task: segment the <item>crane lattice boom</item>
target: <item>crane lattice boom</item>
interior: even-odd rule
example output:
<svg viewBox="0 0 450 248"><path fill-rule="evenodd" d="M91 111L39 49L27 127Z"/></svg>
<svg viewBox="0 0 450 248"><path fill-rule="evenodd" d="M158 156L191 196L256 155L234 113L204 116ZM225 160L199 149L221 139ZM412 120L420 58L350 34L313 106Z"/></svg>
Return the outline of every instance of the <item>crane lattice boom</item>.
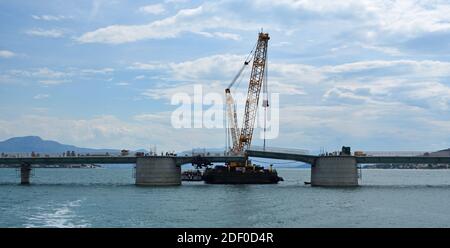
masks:
<svg viewBox="0 0 450 248"><path fill-rule="evenodd" d="M233 149L232 149L234 153L241 153L244 149L248 149L251 144L253 133L256 116L260 93L264 79L265 74L268 42L270 38L268 34L261 32L258 37L258 41L256 47L253 57L253 62L248 91L242 128L241 128L238 142L233 142Z"/></svg>
<svg viewBox="0 0 450 248"><path fill-rule="evenodd" d="M225 92L226 96L227 111L229 124L230 126L231 137L232 139L233 147L238 147L238 146L240 131L238 127L237 120L237 115L236 106L234 100L232 96L229 88L227 88Z"/></svg>

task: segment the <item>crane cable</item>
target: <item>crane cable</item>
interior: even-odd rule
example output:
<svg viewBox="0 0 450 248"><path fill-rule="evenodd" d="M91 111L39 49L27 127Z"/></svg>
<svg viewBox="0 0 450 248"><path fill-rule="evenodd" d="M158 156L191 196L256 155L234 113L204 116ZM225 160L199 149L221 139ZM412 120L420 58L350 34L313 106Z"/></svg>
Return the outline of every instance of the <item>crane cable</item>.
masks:
<svg viewBox="0 0 450 248"><path fill-rule="evenodd" d="M248 63L252 60L250 59L254 59L253 58L254 53L253 53L257 46L258 42L259 41L257 41L247 57L245 61Z"/></svg>
<svg viewBox="0 0 450 248"><path fill-rule="evenodd" d="M244 62L244 63L241 68L238 72L236 76L234 77L232 81L229 85L227 89L231 89L235 83L242 75L242 73L247 66L253 58L254 54L254 50L256 49L257 43L256 43L252 50L250 52L247 56Z"/></svg>
<svg viewBox="0 0 450 248"><path fill-rule="evenodd" d="M227 155L227 151L229 150L229 133L227 120L226 115L226 104L224 104L223 110L223 123L225 131L225 151L224 149L225 154L223 155Z"/></svg>
<svg viewBox="0 0 450 248"><path fill-rule="evenodd" d="M243 76L242 76L244 71L247 67L247 66L253 58L254 54L254 50L255 50L258 43L259 42L256 42L253 48L247 56L244 63L241 68L233 79L231 83L229 85L227 89L231 89L236 82L237 81L238 83L236 87L236 88L239 87L240 83L242 82ZM224 118L225 136L225 145L226 151L228 150L230 145L231 145L230 138L229 124L228 124L226 116L227 108L225 104L224 114ZM236 104L234 104L234 108L236 109Z"/></svg>
<svg viewBox="0 0 450 248"><path fill-rule="evenodd" d="M267 115L267 108L269 107L268 94L268 55L266 55L265 71L265 75L263 83L263 99L264 117L264 131L263 136L264 134L263 141L263 149L265 152L266 146L266 133Z"/></svg>

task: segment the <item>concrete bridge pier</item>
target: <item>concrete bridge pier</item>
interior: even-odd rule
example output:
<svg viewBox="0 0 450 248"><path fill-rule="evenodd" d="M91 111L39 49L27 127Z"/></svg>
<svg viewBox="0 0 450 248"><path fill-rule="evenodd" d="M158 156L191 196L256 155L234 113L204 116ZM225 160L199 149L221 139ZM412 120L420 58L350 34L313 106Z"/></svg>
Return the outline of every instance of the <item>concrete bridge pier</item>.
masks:
<svg viewBox="0 0 450 248"><path fill-rule="evenodd" d="M31 171L32 169L30 164L24 163L23 165L22 163L20 169L21 185L29 185L30 183L30 179Z"/></svg>
<svg viewBox="0 0 450 248"><path fill-rule="evenodd" d="M332 187L349 186L358 186L358 178L357 163L355 157L351 156L327 156L323 157L318 157L312 165L311 170L311 186L328 186Z"/></svg>
<svg viewBox="0 0 450 248"><path fill-rule="evenodd" d="M135 184L139 186L160 186L181 185L181 166L177 165L176 158L172 157L143 157L141 158L137 158L135 176Z"/></svg>

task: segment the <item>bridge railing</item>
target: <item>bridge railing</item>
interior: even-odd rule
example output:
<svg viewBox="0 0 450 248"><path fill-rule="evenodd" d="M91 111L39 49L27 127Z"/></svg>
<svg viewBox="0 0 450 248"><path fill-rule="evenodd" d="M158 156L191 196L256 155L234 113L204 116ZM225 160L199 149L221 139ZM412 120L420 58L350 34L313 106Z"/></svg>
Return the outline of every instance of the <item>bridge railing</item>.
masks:
<svg viewBox="0 0 450 248"><path fill-rule="evenodd" d="M44 158L71 157L115 157L124 156L119 152L108 152L80 153L73 153L75 154L70 153L69 155L65 152L55 152L50 153L34 152L35 153L29 152L3 152L0 156L0 158L28 158L33 157L40 158ZM131 154L127 156L133 156L133 154Z"/></svg>
<svg viewBox="0 0 450 248"><path fill-rule="evenodd" d="M191 153L189 155L194 157L199 155L203 157L220 157L233 156L231 157L242 155L243 157L244 153L240 154L235 154L229 151L225 151L225 149L221 151L216 149L200 148L194 148L196 149L192 149Z"/></svg>
<svg viewBox="0 0 450 248"><path fill-rule="evenodd" d="M364 154L367 156L396 156L394 157L401 156L424 156L424 154L427 154L431 152L423 151L364 151Z"/></svg>
<svg viewBox="0 0 450 248"><path fill-rule="evenodd" d="M294 154L303 155L307 155L309 154L309 150L304 149L290 148L271 147L253 146L252 147L251 145L250 150L257 151L274 152L283 153Z"/></svg>

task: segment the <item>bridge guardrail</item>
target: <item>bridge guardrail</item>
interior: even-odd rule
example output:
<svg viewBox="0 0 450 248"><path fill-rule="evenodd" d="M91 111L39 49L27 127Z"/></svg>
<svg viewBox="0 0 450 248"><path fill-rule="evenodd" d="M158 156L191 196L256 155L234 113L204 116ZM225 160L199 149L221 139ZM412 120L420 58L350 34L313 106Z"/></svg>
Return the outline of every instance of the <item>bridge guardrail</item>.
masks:
<svg viewBox="0 0 450 248"><path fill-rule="evenodd" d="M271 147L265 147L265 148L261 146L251 146L249 150L258 151L270 152L285 153L292 154L305 155L309 155L309 150L304 149L290 148Z"/></svg>

